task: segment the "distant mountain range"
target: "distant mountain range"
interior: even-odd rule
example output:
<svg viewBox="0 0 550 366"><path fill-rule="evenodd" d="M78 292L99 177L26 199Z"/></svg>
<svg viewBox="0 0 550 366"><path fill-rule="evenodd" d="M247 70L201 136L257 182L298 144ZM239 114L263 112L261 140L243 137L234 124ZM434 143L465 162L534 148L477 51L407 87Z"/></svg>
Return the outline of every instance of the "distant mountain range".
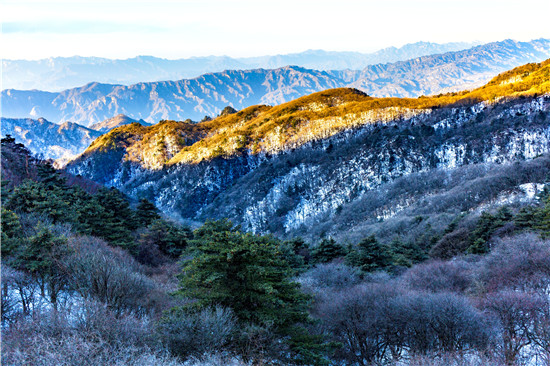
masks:
<svg viewBox="0 0 550 366"><path fill-rule="evenodd" d="M369 66L360 71L344 70L320 71L291 66L275 69L235 70L206 74L196 78L172 81L140 83L129 86L94 83L57 93L41 91L21 91L9 89L2 91L2 114L6 117L42 117L55 121L74 121L87 127L121 113L135 119L141 119L153 124L161 120L200 120L206 115L214 117L218 115L224 107L229 105L239 110L255 104L277 105L305 95L331 88L352 87L377 97L416 97L476 86L502 71L530 62L538 62L550 57L550 40L541 39L529 42L517 42L510 40L477 46L467 50L421 57L395 63Z"/></svg>
<svg viewBox="0 0 550 366"><path fill-rule="evenodd" d="M462 50L473 46L476 44L462 42L441 44L425 42L418 42L398 48L392 47L383 49L373 53L343 52L331 52L320 50L309 50L301 53L243 58L233 58L225 56L196 57L185 59L170 60L148 56L139 56L134 58L119 60L91 57L58 57L33 61L17 60L2 60L3 89L21 89L26 90L35 89L49 91L60 91L93 82L128 85L136 83L169 80L176 80L196 77L206 73L259 68L273 69L289 65L295 65L310 69L325 70L362 69L369 65L400 61L426 55Z"/></svg>
<svg viewBox="0 0 550 366"><path fill-rule="evenodd" d="M139 123L145 126L150 125L142 121L136 121L124 115L118 115L114 117L93 125L88 128L72 122L65 122L61 125L56 123L51 122L43 118L36 119L24 118L17 119L5 118L0 119L1 128L0 135L3 137L10 135L17 141L15 142L24 144L34 155L49 159L59 160L57 159L67 160L72 157L81 153L98 137L117 127L133 123Z"/></svg>
<svg viewBox="0 0 550 366"><path fill-rule="evenodd" d="M2 118L0 122L1 124L1 136L4 137L10 135L15 138L17 143L23 143L33 154L42 156L43 158L60 159L67 159L82 152L102 133L71 122L66 122L60 125L46 120L42 118L36 120L32 119L16 119Z"/></svg>

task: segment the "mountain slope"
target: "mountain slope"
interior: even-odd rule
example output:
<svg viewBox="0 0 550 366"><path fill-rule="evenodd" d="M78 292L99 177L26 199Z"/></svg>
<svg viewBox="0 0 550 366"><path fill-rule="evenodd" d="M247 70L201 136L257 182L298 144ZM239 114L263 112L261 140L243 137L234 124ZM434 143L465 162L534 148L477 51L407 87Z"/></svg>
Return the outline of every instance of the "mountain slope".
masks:
<svg viewBox="0 0 550 366"><path fill-rule="evenodd" d="M71 120L88 126L121 113L136 119L142 119L150 123L163 119L182 120L188 119L199 120L205 115L216 116L227 105L240 109L257 104L280 104L310 93L336 87L355 87L374 96L391 96L410 97L437 93L444 89L459 87L465 83L478 82L514 66L529 62L542 60L550 56L550 40L539 40L526 43L508 41L479 46L469 50L425 57L395 64L371 66L362 71L334 71L328 72L311 70L298 67L288 67L272 70L225 71L220 73L207 74L194 79L149 83L141 83L130 86L113 85L94 83L57 93L9 90L2 91L2 112L6 117L41 116L53 120Z"/></svg>
<svg viewBox="0 0 550 366"><path fill-rule="evenodd" d="M74 174L81 174L98 182L119 187L132 196L145 196L154 201L166 213L184 220L203 220L207 218L229 217L248 230L286 235L313 235L302 230L306 227L324 227L325 234L342 235L355 227L359 238L368 223L390 217L417 204L416 210L442 206L452 209L471 210L516 192L520 200L521 184L545 182L550 162L546 158L531 164L506 168L509 163L531 159L550 151L550 60L540 64L529 64L498 76L485 86L474 91L414 99L372 98L354 89L336 89L314 94L276 107L256 106L200 124L167 121L151 127L133 125L120 127L97 139L83 154L68 165L67 169ZM502 177L496 187L486 180L481 184L476 180L490 175ZM338 219L349 212L362 212L347 224ZM471 186L466 196L461 191L448 198L442 195L465 186ZM519 177L508 176L515 171ZM440 197L435 202L429 197Z"/></svg>
<svg viewBox="0 0 550 366"><path fill-rule="evenodd" d="M130 85L140 82L151 82L163 80L176 80L196 77L203 74L231 69L278 68L289 65L296 65L307 68L320 70L361 69L368 65L398 61L426 55L456 51L472 47L471 43L452 43L440 44L424 42L419 42L398 48L392 47L368 54L353 52L330 52L319 50L311 50L295 54L241 58L232 58L224 56L197 57L186 59L169 60L148 56L143 56L122 60L115 60L93 57L60 57L33 61L15 60L3 60L3 88L8 89L35 89L53 91L59 91L93 82Z"/></svg>
<svg viewBox="0 0 550 366"><path fill-rule="evenodd" d="M137 140L134 136L136 128L121 128L96 140L86 151L84 155L113 146L113 141L125 132L136 141L156 141L152 145L135 147L128 141L124 141L124 147L136 152L126 158L131 161L141 163L146 160L144 156L154 150L154 146L160 143L158 139L170 132L175 136L166 137L171 140L186 141L168 150L180 152L164 160L157 160L155 165L159 167L165 165L169 166L182 163L197 163L222 155L227 157L244 155L242 153L261 154L272 154L299 147L310 142L330 137L343 131L379 122L411 118L418 115L430 113L435 109L486 102L492 103L504 97L516 97L550 93L550 82L548 75L550 68L550 60L539 64L528 64L497 76L486 85L470 92L452 93L435 97L407 98L373 98L355 89L334 89L312 94L278 106L252 106L237 113L221 116L213 120L197 123L167 121L149 128L140 128L141 135ZM165 146L170 145L167 140L162 142Z"/></svg>
<svg viewBox="0 0 550 366"><path fill-rule="evenodd" d="M102 133L106 133L115 128L125 125L134 123L138 123L142 125L148 126L149 124L142 120L138 121L134 120L127 116L120 113L119 115L94 124L89 127L90 129L95 130Z"/></svg>
<svg viewBox="0 0 550 366"><path fill-rule="evenodd" d="M140 118L150 122L155 122L161 119L200 119L205 115L217 115L226 105L232 105L237 108L259 103L281 103L312 92L339 86L338 82L324 72L292 67L285 67L280 69L270 70L227 71L215 74L207 74L194 79L186 80L136 84L128 87L124 86L93 83L80 88L67 90L58 94L38 91L21 91L7 90L2 92L2 100L3 114L7 116L35 114L56 117L61 120L70 119L89 125L121 113L136 118Z"/></svg>
<svg viewBox="0 0 550 366"><path fill-rule="evenodd" d="M538 40L527 43L515 42L511 40L478 46L467 50L439 55L432 55L390 64L369 66L361 71L355 72L351 71L333 72L334 75L349 82L348 86L360 89L372 95L380 97L415 97L421 95L429 95L437 93L470 89L475 86L481 86L498 73L529 62L539 62L550 57L550 42L546 40Z"/></svg>
<svg viewBox="0 0 550 366"><path fill-rule="evenodd" d="M83 152L101 133L87 128L72 122L66 122L60 125L46 120L42 118L36 120L32 119L16 119L2 118L0 122L1 124L1 136L11 135L19 143L23 143L32 153L41 155L45 158L58 159L67 159Z"/></svg>

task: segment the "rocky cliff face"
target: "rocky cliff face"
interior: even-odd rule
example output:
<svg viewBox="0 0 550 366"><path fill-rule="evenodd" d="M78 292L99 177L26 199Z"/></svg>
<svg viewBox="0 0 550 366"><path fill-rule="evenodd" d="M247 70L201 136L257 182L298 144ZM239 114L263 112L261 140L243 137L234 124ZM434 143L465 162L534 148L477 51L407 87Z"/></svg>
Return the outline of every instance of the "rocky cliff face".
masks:
<svg viewBox="0 0 550 366"><path fill-rule="evenodd" d="M142 119L152 124L164 119L179 120L191 119L197 121L206 115L217 116L227 104L239 110L254 104L277 105L311 93L331 88L346 87L357 88L373 96L412 97L437 93L476 85L505 70L529 62L537 62L550 57L550 40L538 40L530 42L505 41L480 46L467 50L423 57L393 64L382 64L370 66L361 71L319 71L292 66L269 70L260 69L243 71L227 71L203 75L194 79L141 83L129 86L94 83L57 93L38 91L3 90L1 95L2 111L4 117L43 117L55 121L70 120L88 126L121 113L136 119Z"/></svg>

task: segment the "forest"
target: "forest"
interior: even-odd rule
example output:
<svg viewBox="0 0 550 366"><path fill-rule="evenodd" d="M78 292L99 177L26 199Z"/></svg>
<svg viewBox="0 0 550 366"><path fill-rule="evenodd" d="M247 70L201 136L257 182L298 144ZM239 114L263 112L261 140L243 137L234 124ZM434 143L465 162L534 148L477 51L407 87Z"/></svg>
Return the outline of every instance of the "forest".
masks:
<svg viewBox="0 0 550 366"><path fill-rule="evenodd" d="M446 228L406 240L389 241L378 232L349 244L326 236L312 242L297 237L283 241L275 236L246 233L228 220L207 221L194 229L167 219L147 199L133 200L114 188L105 188L84 178L54 169L51 162L35 159L25 147L9 137L2 139L2 362L7 365L426 365L550 365L550 189L544 188L533 203L489 209L478 214L461 212Z"/></svg>

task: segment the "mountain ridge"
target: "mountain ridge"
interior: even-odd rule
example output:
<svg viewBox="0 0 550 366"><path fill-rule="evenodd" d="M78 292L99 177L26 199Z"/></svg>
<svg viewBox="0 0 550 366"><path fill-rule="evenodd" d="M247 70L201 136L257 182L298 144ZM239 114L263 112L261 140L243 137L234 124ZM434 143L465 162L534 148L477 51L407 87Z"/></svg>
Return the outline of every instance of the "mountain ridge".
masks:
<svg viewBox="0 0 550 366"><path fill-rule="evenodd" d="M43 118L34 119L26 118L15 119L5 118L0 119L1 126L0 134L3 138L9 135L16 139L16 143L21 143L28 147L32 154L47 159L58 160L59 163L66 162L71 158L83 152L97 138L103 134L115 128L128 124L135 123L147 126L150 125L142 121L136 121L124 115L119 115L91 126L89 128L70 121L66 121L59 124L49 121Z"/></svg>
<svg viewBox="0 0 550 366"><path fill-rule="evenodd" d="M95 130L102 133L106 133L113 129L127 124L138 123L145 126L151 125L142 120L137 121L123 114L118 114L118 115L100 122L94 124L89 127L90 129Z"/></svg>
<svg viewBox="0 0 550 366"><path fill-rule="evenodd" d="M461 50L474 46L476 43L457 42L441 44L426 42L419 42L397 47L390 47L370 53L325 51L321 50L308 50L298 53L239 58L234 58L227 56L210 56L171 60L149 56L138 56L126 59L108 59L96 57L58 57L32 61L22 60L3 60L4 89L19 89L26 90L33 89L59 91L85 84L93 80L104 83L131 85L140 82L150 82L166 80L176 80L196 77L209 72L219 72L229 69L247 69L264 68L271 69L293 64L312 69L328 70L333 69L361 69L370 64L393 62L423 55Z"/></svg>
<svg viewBox="0 0 550 366"><path fill-rule="evenodd" d="M221 156L241 155L244 151L250 154L265 153L274 154L285 149L296 148L310 141L329 137L347 129L360 127L378 121L406 118L429 112L437 108L446 108L456 105L469 106L483 102L492 102L503 98L550 93L550 82L547 78L550 68L550 59L539 64L528 64L497 76L483 87L474 90L431 97L412 98L374 98L356 89L339 88L316 93L274 107L261 105L251 106L233 114L221 116L213 120L197 123L168 121L146 128L138 128L142 133L156 139L165 138L166 132L159 131L169 125L182 131L185 135L168 137L174 141L180 138L193 136L193 144L183 143L173 149L180 151L168 160L157 162L156 166L171 165L182 163L195 163ZM129 127L122 127L96 140L84 153L87 154L107 146L113 145L113 135L118 135L137 130L133 125ZM153 149L133 149L139 154ZM136 157L136 162L143 161L143 157Z"/></svg>
<svg viewBox="0 0 550 366"><path fill-rule="evenodd" d="M238 110L257 104L280 104L317 91L340 87L354 87L374 96L390 96L413 97L438 93L443 89L457 89L465 82L479 82L515 66L528 62L539 61L550 56L550 40L540 40L529 43L524 43L509 41L479 46L469 50L421 58L402 63L371 66L361 71L321 71L289 66L273 70L258 69L241 71L235 70L206 74L196 78L152 83L140 83L130 86L91 83L82 87L55 93L38 91L32 92L9 90L2 91L2 113L7 117L42 116L50 120L71 120L88 126L121 113L151 123L162 119L181 120L201 120L204 115L216 116L228 105ZM479 58L477 64L471 61Z"/></svg>
<svg viewBox="0 0 550 366"><path fill-rule="evenodd" d="M404 212L411 207L411 214L430 215L430 207L446 205L453 211L433 218L447 223L458 207L469 210L521 191L519 185L530 183L529 165L547 166L547 158L526 165L521 179L509 179L516 162L527 161L550 152L550 59L540 64L528 64L497 76L485 86L474 91L412 99L374 98L354 89L336 89L318 93L278 106L253 106L239 112L196 124L168 121L149 127L130 125L120 127L99 138L79 157L66 166L70 172L121 189L133 197L148 197L164 212L180 220L203 221L210 218L228 217L248 231L312 237L304 228L317 227L315 235L340 236L349 231L339 218L350 210L363 213L354 222L353 235L365 237L370 223L391 218L397 212ZM471 186L468 197L447 197L448 183ZM499 176L497 187L478 182L488 171ZM402 187L412 187L422 194L411 192ZM535 184L547 178L538 174ZM385 190L398 191L388 197ZM436 203L430 197L439 197Z"/></svg>
<svg viewBox="0 0 550 366"><path fill-rule="evenodd" d="M35 120L27 118L23 119L0 118L2 138L11 135L18 142L24 144L34 155L38 155L48 159L62 159L66 160L84 151L101 133L83 126L76 123L67 121L61 124L54 123L42 118Z"/></svg>

